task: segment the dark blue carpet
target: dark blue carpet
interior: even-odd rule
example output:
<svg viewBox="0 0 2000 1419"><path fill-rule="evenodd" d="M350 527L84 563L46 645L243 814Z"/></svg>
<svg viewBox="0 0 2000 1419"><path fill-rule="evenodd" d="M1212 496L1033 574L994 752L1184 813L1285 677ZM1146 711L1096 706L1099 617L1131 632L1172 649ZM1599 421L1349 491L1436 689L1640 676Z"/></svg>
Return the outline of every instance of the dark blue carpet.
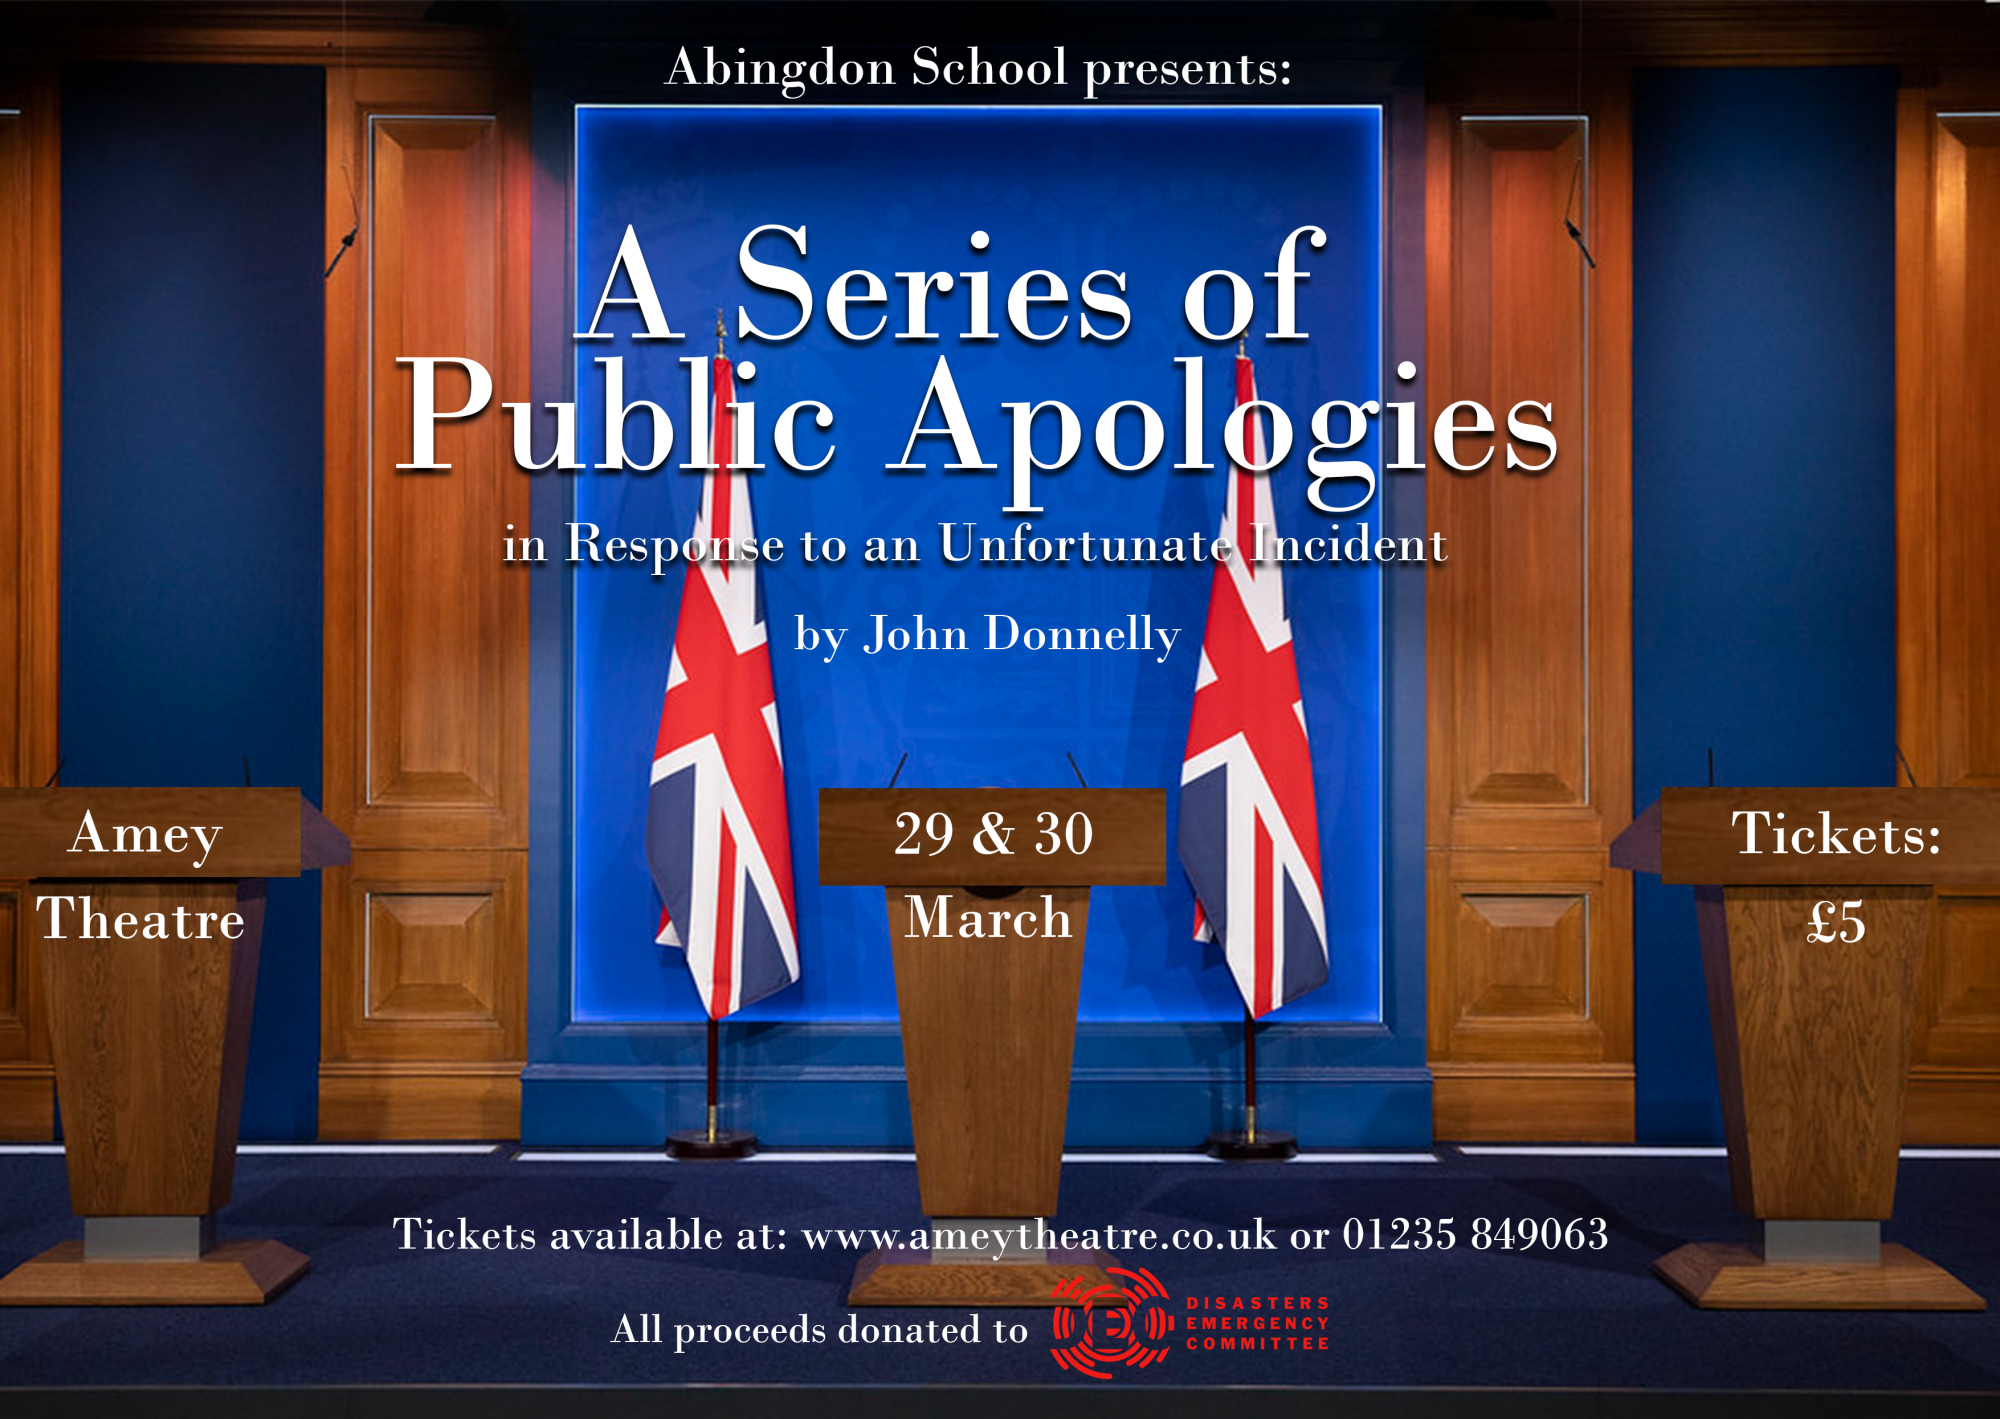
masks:
<svg viewBox="0 0 2000 1419"><path fill-rule="evenodd" d="M841 1343L842 1322L963 1321L962 1312L847 1310L841 1300L856 1257L799 1246L802 1227L911 1227L919 1222L914 1169L902 1163L603 1164L519 1162L496 1157L244 1157L221 1230L229 1237L276 1237L313 1257L307 1277L265 1309L0 1310L0 1385L648 1384L1021 1384L1075 1382L1052 1361L1048 1312L1007 1312L1027 1338L1011 1345L985 1336L975 1345ZM1323 1352L1187 1352L1182 1327L1166 1360L1119 1379L1125 1385L1535 1386L1676 1389L2000 1390L2000 1316L1985 1314L1705 1313L1688 1306L1649 1273L1652 1259L1684 1241L1743 1239L1722 1159L1465 1157L1447 1152L1436 1165L1071 1165L1064 1173L1061 1225L1234 1229L1261 1217L1281 1238L1278 1252L1122 1252L1160 1277L1185 1328L1188 1297L1311 1297L1331 1347ZM2000 1161L1907 1160L1889 1236L1938 1261L1990 1299L2000 1299ZM0 1157L0 1269L76 1234L59 1157ZM1292 1228L1339 1228L1347 1218L1453 1217L1460 1241L1452 1251L1293 1252L1283 1241ZM576 1253L549 1248L552 1228L604 1228L636 1215L647 1228L696 1217L729 1233L721 1253ZM1472 1219L1481 1217L1606 1217L1605 1250L1556 1254L1472 1249ZM535 1229L535 1251L399 1251L393 1217ZM825 1329L825 1343L711 1344L673 1353L676 1323L791 1323L803 1316ZM666 1345L612 1344L621 1315L661 1314ZM736 1251L736 1230L766 1224L791 1230L784 1250Z"/></svg>

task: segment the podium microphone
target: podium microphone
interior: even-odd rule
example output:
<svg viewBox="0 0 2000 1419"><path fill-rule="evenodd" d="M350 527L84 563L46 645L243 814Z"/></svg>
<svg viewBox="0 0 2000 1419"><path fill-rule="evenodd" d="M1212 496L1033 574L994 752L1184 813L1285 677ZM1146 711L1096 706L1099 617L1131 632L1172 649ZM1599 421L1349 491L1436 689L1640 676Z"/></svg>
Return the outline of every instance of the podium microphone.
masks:
<svg viewBox="0 0 2000 1419"><path fill-rule="evenodd" d="M1081 787L1088 789L1088 785L1083 776L1072 753L1066 750L1065 755Z"/></svg>
<svg viewBox="0 0 2000 1419"><path fill-rule="evenodd" d="M886 789L893 789L908 758L907 749L900 758Z"/></svg>

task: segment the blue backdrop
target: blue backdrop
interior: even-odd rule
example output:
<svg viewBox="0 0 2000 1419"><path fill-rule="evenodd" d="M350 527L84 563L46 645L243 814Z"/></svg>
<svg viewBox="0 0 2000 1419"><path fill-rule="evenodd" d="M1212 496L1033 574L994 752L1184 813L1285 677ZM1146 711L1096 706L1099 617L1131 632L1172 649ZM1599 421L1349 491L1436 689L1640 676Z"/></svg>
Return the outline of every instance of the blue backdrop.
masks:
<svg viewBox="0 0 2000 1419"><path fill-rule="evenodd" d="M318 803L321 783L322 315L323 79L307 66L73 65L63 73L63 359L60 743L67 786L238 785L246 755L259 785L297 787ZM271 881L241 1128L247 1137L310 1137L316 1132L320 875Z"/></svg>
<svg viewBox="0 0 2000 1419"><path fill-rule="evenodd" d="M1070 751L1094 786L1176 785L1212 572L1207 566L946 566L939 556L938 524L975 522L981 535L1005 535L1011 441L1003 401L1062 399L1083 422L1084 450L1060 476L1038 476L1037 535L1213 535L1226 493L1219 431L1233 401L1232 343L1201 340L1180 309L1189 282L1213 268L1241 273L1257 296L1249 343L1261 395L1289 412L1298 440L1273 485L1281 530L1297 536L1329 530L1304 497L1309 415L1324 400L1380 398L1383 170L1380 110L723 110L584 107L576 110L576 329L586 328L628 223L636 230L676 342L633 342L638 315L620 306L600 326L620 337L574 345L583 462L602 458L603 356L626 356L625 399L652 398L673 416L677 447L662 472L573 475L576 517L613 535L686 536L700 498L700 479L677 470L688 455L685 357L711 354L716 307L730 313L730 354L759 370L737 397L756 401L764 472L754 488L759 535L784 537L789 551L763 574L789 791L805 980L748 1013L759 1019L893 1020L894 997L881 892L816 887L817 790L883 784L906 749L902 786L1066 783ZM642 856L646 785L683 571L655 580L638 567L581 567L573 575L573 1018L631 1023L700 1018L679 958L650 945L658 906ZM1284 1012L1293 1019L1378 1020L1381 989L1381 583L1374 566L1292 567L1288 587L1317 780L1332 982ZM1093 905L1082 1008L1086 1021L1226 1020L1242 1008L1216 951L1190 941L1191 896L1177 868L1167 888L1101 890ZM992 611L1038 626L1121 625L1129 613L1181 630L1172 652L862 654L875 613L906 625L920 611L929 625L963 625L976 648ZM927 473L893 476L939 355L947 357L990 474L945 474L949 440L918 440ZM733 337L738 304L766 331L789 330L797 307L743 279L735 255L746 233L767 222L807 228L809 255L768 234L754 254L803 273L817 298L808 330L781 343ZM964 342L967 281L931 298L933 342L902 341L903 271L991 272L994 342ZM1090 436L1100 410L1125 398L1145 401L1166 421L1166 451L1146 472L1120 476L1098 460ZM1070 316L1061 338L1034 344L1007 327L1005 292L1019 274L1040 268L1061 276L1072 300L1036 312L1041 329ZM1079 341L1078 285L1097 268L1124 273L1132 328L1113 343ZM824 293L838 275L873 270L890 289L888 305L855 312L857 329L889 315L880 337L846 341L826 323ZM1307 224L1327 231L1323 250L1300 243L1299 342L1273 343L1276 253L1287 233ZM836 420L823 434L801 419L803 462L838 448L826 471L806 477L781 468L770 446L777 411L804 398L829 404ZM1173 472L1181 456L1182 356L1205 355L1206 475ZM863 567L867 537L914 537L920 566ZM849 633L836 658L797 649L796 617ZM844 565L806 565L797 544L804 532L846 539ZM1207 305L1213 329L1228 323L1221 281ZM1382 527L1379 499L1341 524ZM646 457L645 419L633 419L630 453ZM1137 446L1136 418L1126 417L1124 458ZM1053 419L1043 419L1036 448L1054 446Z"/></svg>
<svg viewBox="0 0 2000 1419"><path fill-rule="evenodd" d="M1713 746L1719 783L1735 785L1889 785L1895 781L1894 225L1896 73L1892 69L1642 70L1634 92L1633 453L1634 805L1644 807L1667 785L1701 785ZM1721 1122L1691 890L1640 873L1635 884L1636 1125L1644 1140L1720 1138Z"/></svg>

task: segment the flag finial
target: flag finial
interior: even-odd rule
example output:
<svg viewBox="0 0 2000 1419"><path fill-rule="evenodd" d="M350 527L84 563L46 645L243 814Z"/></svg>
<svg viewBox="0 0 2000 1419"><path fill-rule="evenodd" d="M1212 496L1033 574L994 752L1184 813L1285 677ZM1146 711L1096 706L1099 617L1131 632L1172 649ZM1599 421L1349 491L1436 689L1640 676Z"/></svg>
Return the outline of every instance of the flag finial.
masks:
<svg viewBox="0 0 2000 1419"><path fill-rule="evenodd" d="M722 310L719 306L717 310L715 332L717 340L717 352L718 358L726 353L724 344L726 331Z"/></svg>
<svg viewBox="0 0 2000 1419"><path fill-rule="evenodd" d="M1247 358L1246 341L1245 337L1239 337L1238 358Z"/></svg>

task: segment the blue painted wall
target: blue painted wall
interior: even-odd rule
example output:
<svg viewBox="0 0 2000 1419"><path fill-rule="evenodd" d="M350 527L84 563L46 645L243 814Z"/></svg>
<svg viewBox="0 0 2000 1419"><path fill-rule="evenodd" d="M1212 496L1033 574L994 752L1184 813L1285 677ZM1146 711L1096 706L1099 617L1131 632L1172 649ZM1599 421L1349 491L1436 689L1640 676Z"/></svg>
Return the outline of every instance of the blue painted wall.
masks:
<svg viewBox="0 0 2000 1419"><path fill-rule="evenodd" d="M1673 70L1641 72L1634 94L1633 629L1635 804L1645 806L1667 785L1701 785L1712 745L1718 782L1737 785L1888 785L1895 777L1894 424L1894 71L1885 69ZM1721 1125L1691 892L1641 876L1636 894L1637 1122L1642 1140L1719 1139Z"/></svg>
<svg viewBox="0 0 2000 1419"><path fill-rule="evenodd" d="M300 787L317 802L321 777L322 309L320 240L324 102L320 72L307 67L73 66L63 74L63 375L61 748L67 785L240 785L245 754L259 785ZM271 883L242 1130L246 1137L310 1137L315 1133L319 990L319 880L312 875Z"/></svg>

